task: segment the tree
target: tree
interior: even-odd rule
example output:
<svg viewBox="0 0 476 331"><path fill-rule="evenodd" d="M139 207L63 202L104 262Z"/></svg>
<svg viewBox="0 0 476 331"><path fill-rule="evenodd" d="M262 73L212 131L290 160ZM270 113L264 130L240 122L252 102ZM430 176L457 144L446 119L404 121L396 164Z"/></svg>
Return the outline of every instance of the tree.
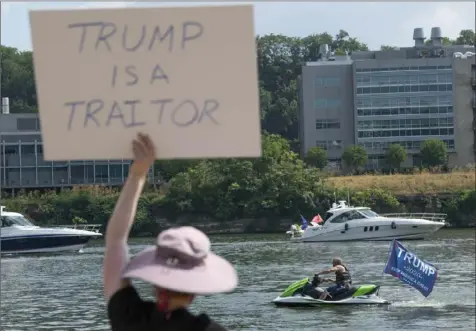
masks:
<svg viewBox="0 0 476 331"><path fill-rule="evenodd" d="M161 178L166 181L168 181L172 178L178 174L186 171L190 168L198 164L199 160L161 160L155 162L154 167L155 175Z"/></svg>
<svg viewBox="0 0 476 331"><path fill-rule="evenodd" d="M328 157L327 152L323 149L319 147L315 146L316 147L311 147L307 152L305 159L305 162L309 165L315 167L319 169L322 169L326 167L328 163Z"/></svg>
<svg viewBox="0 0 476 331"><path fill-rule="evenodd" d="M455 41L450 39L451 38L446 37L443 37L442 40L442 44L445 45L452 45L456 42ZM432 44L432 40L431 39L427 39L425 42L426 45L428 45Z"/></svg>
<svg viewBox="0 0 476 331"><path fill-rule="evenodd" d="M398 48L398 47L387 45L381 45L380 50L382 51L386 51L397 50Z"/></svg>
<svg viewBox="0 0 476 331"><path fill-rule="evenodd" d="M344 154L343 152L342 158L345 164L350 168L354 170L355 170L362 167L366 164L367 160L367 153L364 147L363 147L359 145L352 145L345 149Z"/></svg>
<svg viewBox="0 0 476 331"><path fill-rule="evenodd" d="M259 159L249 160L238 159L215 160L204 160L184 172L180 173L171 180L167 200L168 208L176 211L177 214L190 213L197 215L207 215L220 220L232 220L236 218L257 217L264 217L272 215L291 216L298 214L300 210L312 210L315 206L312 197L315 193L322 189L322 176L316 168L307 168L299 158L297 154L290 151L288 141L278 135L265 134L262 141L263 157Z"/></svg>
<svg viewBox="0 0 476 331"><path fill-rule="evenodd" d="M469 29L464 29L466 30L461 30L459 35L456 39L454 43L458 45L470 45L475 46L476 44L476 36L474 31Z"/></svg>
<svg viewBox="0 0 476 331"><path fill-rule="evenodd" d="M13 113L36 112L38 111L37 101L32 58L32 52L27 51L22 52L10 47L0 46L0 63L1 75L0 79L1 85L2 97L10 97L10 111Z"/></svg>
<svg viewBox="0 0 476 331"><path fill-rule="evenodd" d="M394 169L399 169L402 163L406 160L407 156L407 153L404 147L403 147L399 144L391 144L386 152L386 160L389 166L393 168Z"/></svg>
<svg viewBox="0 0 476 331"><path fill-rule="evenodd" d="M430 139L423 142L420 149L420 153L422 160L423 165L430 167L442 165L446 164L447 160L447 149L446 145L443 141L435 139Z"/></svg>

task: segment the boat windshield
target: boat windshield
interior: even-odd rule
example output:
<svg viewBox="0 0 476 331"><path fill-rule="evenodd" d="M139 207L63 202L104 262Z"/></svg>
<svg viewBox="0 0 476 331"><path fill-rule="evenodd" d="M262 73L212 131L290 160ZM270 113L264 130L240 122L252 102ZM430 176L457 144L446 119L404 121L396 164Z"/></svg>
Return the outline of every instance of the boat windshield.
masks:
<svg viewBox="0 0 476 331"><path fill-rule="evenodd" d="M365 216L370 218L375 217L379 217L379 215L373 211L369 209L365 209L363 210L359 210L359 212Z"/></svg>
<svg viewBox="0 0 476 331"><path fill-rule="evenodd" d="M1 216L1 227L8 227L16 225L21 226L33 226L35 225L23 216L17 215L15 216Z"/></svg>

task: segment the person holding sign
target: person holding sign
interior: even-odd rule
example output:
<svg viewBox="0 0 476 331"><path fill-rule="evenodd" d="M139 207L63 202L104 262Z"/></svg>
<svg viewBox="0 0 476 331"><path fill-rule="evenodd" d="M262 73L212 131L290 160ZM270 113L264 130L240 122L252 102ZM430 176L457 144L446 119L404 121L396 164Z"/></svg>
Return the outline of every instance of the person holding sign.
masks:
<svg viewBox="0 0 476 331"><path fill-rule="evenodd" d="M155 148L149 136L140 134L133 142L134 161L111 218L108 224L105 239L106 243L104 265L104 291L111 328L114 331L139 330L183 330L218 331L226 329L214 322L205 314L195 316L186 310L196 294L211 294L231 291L237 286L238 280L234 267L226 260L210 252L210 241L204 233L193 227L181 227L169 229L160 233L155 246L145 249L129 261L128 256L127 238L134 219L139 198L145 183L150 168L156 159ZM129 280L134 278L153 284L157 302L143 301Z"/></svg>

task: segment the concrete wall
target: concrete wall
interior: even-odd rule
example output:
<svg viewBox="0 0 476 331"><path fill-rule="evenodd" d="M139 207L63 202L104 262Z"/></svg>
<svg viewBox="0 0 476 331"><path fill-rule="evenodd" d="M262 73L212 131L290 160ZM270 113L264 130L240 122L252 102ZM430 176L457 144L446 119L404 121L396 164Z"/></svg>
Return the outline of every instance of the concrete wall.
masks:
<svg viewBox="0 0 476 331"><path fill-rule="evenodd" d="M454 97L453 95L454 111L455 139L456 154L451 156L449 161L451 165L465 165L475 162L474 145L474 130L476 126L474 126L473 113L472 105L476 100L476 93L473 89L471 80L472 76L472 65L475 63L476 57L466 59L456 58L453 59L453 73Z"/></svg>

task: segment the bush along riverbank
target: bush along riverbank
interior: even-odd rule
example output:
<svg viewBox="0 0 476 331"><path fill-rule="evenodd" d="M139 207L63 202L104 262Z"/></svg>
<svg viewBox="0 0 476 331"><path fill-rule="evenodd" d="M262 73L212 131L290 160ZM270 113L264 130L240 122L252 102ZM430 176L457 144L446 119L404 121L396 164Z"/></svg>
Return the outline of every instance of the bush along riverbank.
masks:
<svg viewBox="0 0 476 331"><path fill-rule="evenodd" d="M284 197L278 196L273 200L265 196L251 200L234 200L224 195L214 194L191 197L186 201L151 190L146 191L140 199L137 215L132 231L132 236L152 236L162 229L175 225L192 225L200 228L209 233L236 233L281 232L288 228L291 222L300 222L299 213L304 214L309 218L318 213L322 215L328 210L334 199L334 190L324 189L294 196L289 193ZM100 187L85 187L61 192L33 193L3 200L8 210L19 212L28 216L41 226L80 223L101 224L104 229L111 214L119 194L117 190L107 189ZM367 206L380 213L399 212L439 212L448 214L447 221L454 227L462 228L473 226L476 219L476 190L461 192L457 194L440 196L396 197L386 191L374 189L350 192L352 205ZM337 192L337 198L346 196L348 192Z"/></svg>
<svg viewBox="0 0 476 331"><path fill-rule="evenodd" d="M346 199L350 195L352 205L367 206L380 213L403 212L434 212L447 213L449 222L455 227L467 227L476 220L476 193L473 182L465 181L470 189L448 187L449 177L454 178L454 173L435 175L444 186L438 189L441 194L435 194L435 185L431 183L432 174L408 175L397 175L399 182L409 180L405 187L385 186L397 177L380 176L373 186L369 186L369 176L363 177L365 185L358 186L354 180L361 176L335 177L328 177L319 169L305 164L291 149L288 141L277 135L263 134L262 139L262 158L249 160L245 159L179 161L159 161L156 167L164 182L159 189L146 187L139 203L136 219L132 231L134 236L155 235L160 229L174 225L193 225L209 233L232 232L281 232L293 222L300 222L300 214L311 217L318 213L323 216L335 200ZM53 225L77 223L101 224L105 227L119 195L119 189L87 186L60 191L19 193L14 197L3 197L2 203L10 210L22 213L30 217L40 225ZM410 198L403 188L416 187L433 187L431 192L413 191Z"/></svg>

